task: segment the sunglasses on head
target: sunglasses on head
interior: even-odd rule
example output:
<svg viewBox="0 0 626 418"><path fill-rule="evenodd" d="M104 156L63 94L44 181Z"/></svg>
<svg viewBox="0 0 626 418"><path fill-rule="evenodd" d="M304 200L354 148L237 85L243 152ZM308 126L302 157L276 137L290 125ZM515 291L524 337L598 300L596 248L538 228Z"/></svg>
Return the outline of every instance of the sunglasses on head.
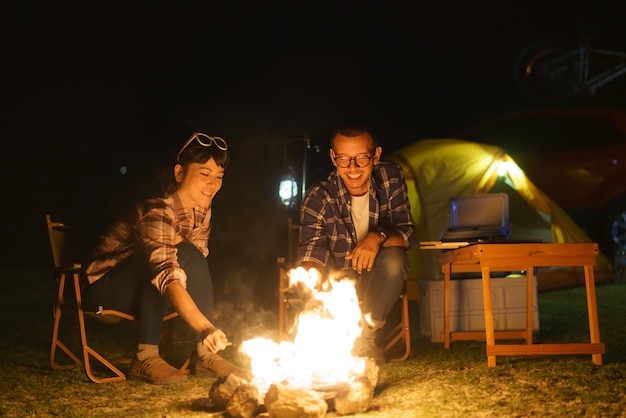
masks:
<svg viewBox="0 0 626 418"><path fill-rule="evenodd" d="M220 137L212 137L205 134L196 132L191 136L181 148L177 156L177 161L179 161L181 155L184 150L195 140L202 146L207 147L214 145L221 150L225 151L228 149L228 145L224 139Z"/></svg>

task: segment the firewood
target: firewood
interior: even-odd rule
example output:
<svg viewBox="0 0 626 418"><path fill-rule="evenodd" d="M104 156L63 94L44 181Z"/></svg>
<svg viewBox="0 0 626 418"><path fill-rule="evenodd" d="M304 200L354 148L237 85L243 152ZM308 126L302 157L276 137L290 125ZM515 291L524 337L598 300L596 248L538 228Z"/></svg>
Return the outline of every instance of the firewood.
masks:
<svg viewBox="0 0 626 418"><path fill-rule="evenodd" d="M337 392L334 398L334 409L341 415L345 415L357 413L363 413L367 411L373 399L375 386L372 386L367 377L363 376L346 386Z"/></svg>
<svg viewBox="0 0 626 418"><path fill-rule="evenodd" d="M257 386L249 383L244 382L240 386L236 388L231 398L226 407L226 410L231 417L236 418L248 418L258 415L256 414L259 407L259 391Z"/></svg>
<svg viewBox="0 0 626 418"><path fill-rule="evenodd" d="M329 402L331 408L341 415L345 415L366 412L371 404L374 396L374 392L378 381L379 368L376 362L373 358L366 358L364 374L349 384L336 385L336 392L334 397Z"/></svg>
<svg viewBox="0 0 626 418"><path fill-rule="evenodd" d="M272 384L265 395L264 402L270 417L283 418L311 418L324 417L328 409L328 405L324 400L320 394L313 390L309 390L289 388L283 385L277 384Z"/></svg>
<svg viewBox="0 0 626 418"><path fill-rule="evenodd" d="M232 397L237 388L244 383L243 379L233 374L231 374L225 378L221 377L216 380L211 387L208 394L210 402L217 408L225 408Z"/></svg>
<svg viewBox="0 0 626 418"><path fill-rule="evenodd" d="M369 381L372 387L376 387L378 383L379 370L379 366L377 364L375 359L370 357L365 359L365 364L364 375Z"/></svg>

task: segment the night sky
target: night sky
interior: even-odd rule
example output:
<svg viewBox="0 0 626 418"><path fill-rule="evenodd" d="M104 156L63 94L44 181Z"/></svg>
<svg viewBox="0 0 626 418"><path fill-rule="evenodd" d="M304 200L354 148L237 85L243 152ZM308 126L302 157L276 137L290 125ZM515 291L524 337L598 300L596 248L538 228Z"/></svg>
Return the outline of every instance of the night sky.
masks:
<svg viewBox="0 0 626 418"><path fill-rule="evenodd" d="M258 271L271 268L284 240L281 228L287 215L276 200L276 181L283 167L286 141L308 137L312 144L319 145L326 161L328 131L333 124L344 119L367 120L377 131L385 154L422 138L450 137L463 127L493 114L530 106L515 92L511 69L517 52L532 41L576 34L576 28L588 24L606 34L623 22L626 12L623 2L558 0L506 1L454 0L402 2L257 2L252 5L234 2L187 1L24 1L4 1L0 7L2 62L1 73L5 195L4 215L11 251L5 252L6 263L49 264L44 217L46 212L95 230L110 221L131 199L141 196L146 181L163 165L167 166L182 144L195 129L228 139L233 159L222 189L214 202L214 233L210 245L216 269L254 281Z"/></svg>

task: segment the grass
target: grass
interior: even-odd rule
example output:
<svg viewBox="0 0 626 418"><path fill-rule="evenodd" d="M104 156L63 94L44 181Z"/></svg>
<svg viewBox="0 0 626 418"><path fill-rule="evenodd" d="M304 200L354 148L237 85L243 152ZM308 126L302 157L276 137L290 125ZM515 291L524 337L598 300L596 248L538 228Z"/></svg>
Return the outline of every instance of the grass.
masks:
<svg viewBox="0 0 626 418"><path fill-rule="evenodd" d="M573 356L498 357L496 368L487 367L483 341L454 342L449 350L420 336L415 306L411 306L413 342L411 356L406 362L381 365L376 394L369 411L353 417L525 417L566 416L613 417L626 416L626 285L605 284L597 287L597 297L602 341L607 346L602 366L594 366L589 355ZM127 381L105 384L90 383L81 369L53 371L47 362L52 321L51 306L54 295L54 285L47 270L8 271L3 278L4 288L0 296L0 321L3 337L0 345L0 417L112 417L206 417L221 414L211 412L207 393L215 380L191 376L183 383L173 386L156 386ZM584 288L571 288L539 293L540 342L574 342L589 341ZM103 352L119 356L132 355L133 324L110 326L92 324L98 329L92 333ZM245 307L248 313L238 318L238 325L228 320L227 331L235 340L249 338L251 334L261 332L260 321L269 329L274 329L275 317L269 308ZM186 353L183 348L173 359L181 361ZM225 353L234 361L239 361L235 351ZM185 333L180 329L181 344L185 344ZM70 323L65 330L72 331Z"/></svg>

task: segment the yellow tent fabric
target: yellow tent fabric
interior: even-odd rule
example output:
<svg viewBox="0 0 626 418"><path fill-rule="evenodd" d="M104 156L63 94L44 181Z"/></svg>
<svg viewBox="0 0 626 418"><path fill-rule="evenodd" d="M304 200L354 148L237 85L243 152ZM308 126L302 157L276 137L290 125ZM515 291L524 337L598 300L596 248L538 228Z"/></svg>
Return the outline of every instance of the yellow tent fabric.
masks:
<svg viewBox="0 0 626 418"><path fill-rule="evenodd" d="M530 227L526 219L520 221L527 224L517 228L513 224L514 212L521 212L520 204L510 204L511 220L511 239L541 238L546 242L562 243L573 242L592 242L590 238L576 225L566 212L533 184L505 151L500 147L450 138L420 140L398 150L387 157L402 167L407 183L413 219L416 226L418 241L436 241L448 225L448 202L451 197L464 196L490 192L502 191L503 183L518 195L532 209L525 218L535 217ZM438 259L440 251L416 249L410 251L411 263L408 286L411 298L416 299L417 291L417 280L437 280L442 278ZM597 260L597 269L610 271L611 266L605 256L600 254Z"/></svg>

